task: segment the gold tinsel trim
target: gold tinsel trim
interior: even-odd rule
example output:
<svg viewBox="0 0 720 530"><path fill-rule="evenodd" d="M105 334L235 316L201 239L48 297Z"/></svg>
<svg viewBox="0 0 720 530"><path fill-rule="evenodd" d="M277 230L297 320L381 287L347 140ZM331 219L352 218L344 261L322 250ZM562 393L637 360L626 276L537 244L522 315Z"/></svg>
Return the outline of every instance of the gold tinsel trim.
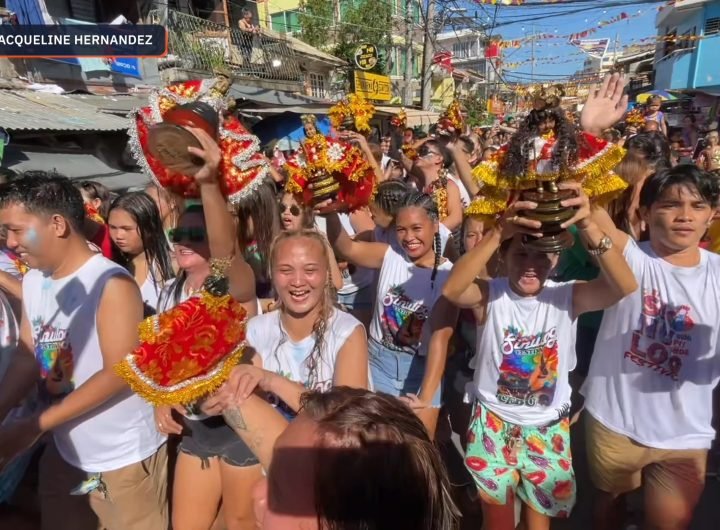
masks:
<svg viewBox="0 0 720 530"><path fill-rule="evenodd" d="M288 178L286 183L285 186L285 191L292 194L299 194L303 193L303 190L300 185L298 185L294 178Z"/></svg>
<svg viewBox="0 0 720 530"><path fill-rule="evenodd" d="M534 188L538 181L552 181L573 180L582 181L587 178L593 178L602 177L614 168L623 158L626 150L614 144L610 144L602 151L587 161L581 163L573 170L563 173L549 173L539 174L534 171L529 171L519 178L504 176L500 173L499 165L495 162L484 162L475 167L472 172L474 180L478 185L501 189L525 190Z"/></svg>
<svg viewBox="0 0 720 530"><path fill-rule="evenodd" d="M129 363L127 357L114 367L116 374L126 381L132 391L148 402L155 406L168 405L186 405L194 402L218 389L228 378L231 371L241 361L244 351L244 347L240 346L221 361L221 367L212 376L205 378L199 376L198 381L186 387L171 391L159 386L154 386L146 382Z"/></svg>
<svg viewBox="0 0 720 530"><path fill-rule="evenodd" d="M591 177L586 179L582 185L583 189L590 199L596 202L606 202L618 195L628 187L628 183L612 171L611 171L599 177Z"/></svg>
<svg viewBox="0 0 720 530"><path fill-rule="evenodd" d="M475 198L465 210L465 215L470 216L488 216L493 217L503 212L507 207L507 199L498 196L490 195L486 195Z"/></svg>

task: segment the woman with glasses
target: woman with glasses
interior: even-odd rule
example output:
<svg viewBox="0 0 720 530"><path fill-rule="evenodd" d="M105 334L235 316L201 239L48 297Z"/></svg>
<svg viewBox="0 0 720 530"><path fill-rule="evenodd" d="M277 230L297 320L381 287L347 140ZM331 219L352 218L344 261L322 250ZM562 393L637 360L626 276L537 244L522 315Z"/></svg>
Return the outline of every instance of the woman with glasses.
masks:
<svg viewBox="0 0 720 530"><path fill-rule="evenodd" d="M176 530L209 530L217 518L222 517L228 530L248 530L255 527L251 501L251 488L263 476L256 457L220 416L207 418L195 406L173 411L168 407L158 407L154 413L159 432L180 436L179 450L174 473L172 527ZM257 314L257 300L255 296L255 279L250 266L243 258L235 237L234 220L217 185L211 183L200 186L202 203L189 206L181 215L176 226L170 233L180 272L176 278L165 286L159 300L158 311L162 313L185 301L198 292L211 272L211 258L221 259L234 254L233 264L229 273L230 292L234 298L243 304L249 318ZM206 149L217 149L216 145L206 138Z"/></svg>
<svg viewBox="0 0 720 530"><path fill-rule="evenodd" d="M419 188L425 193L432 196L436 204L440 218L440 222L450 230L455 231L461 227L463 219L463 207L458 186L448 175L448 169L453 162L449 152L440 140L430 139L423 144L418 150L418 157L414 162L412 172L420 179Z"/></svg>

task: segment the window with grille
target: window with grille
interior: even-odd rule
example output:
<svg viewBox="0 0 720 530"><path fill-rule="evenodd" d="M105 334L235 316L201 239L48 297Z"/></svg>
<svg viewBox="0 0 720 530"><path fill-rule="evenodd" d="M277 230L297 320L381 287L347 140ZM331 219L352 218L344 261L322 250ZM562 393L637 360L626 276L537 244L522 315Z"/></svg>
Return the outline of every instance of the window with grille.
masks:
<svg viewBox="0 0 720 530"><path fill-rule="evenodd" d="M311 92L311 96L318 98L326 98L326 80L324 75L312 72L308 72L308 79L310 84Z"/></svg>
<svg viewBox="0 0 720 530"><path fill-rule="evenodd" d="M704 34L705 36L711 35L715 35L720 33L720 17L713 17L715 18L710 18L705 21Z"/></svg>

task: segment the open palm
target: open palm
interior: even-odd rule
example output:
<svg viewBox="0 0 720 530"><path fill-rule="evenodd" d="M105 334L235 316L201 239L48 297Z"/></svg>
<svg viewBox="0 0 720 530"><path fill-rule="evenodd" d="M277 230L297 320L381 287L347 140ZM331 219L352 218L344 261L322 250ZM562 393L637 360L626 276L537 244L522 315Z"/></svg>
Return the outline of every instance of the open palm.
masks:
<svg viewBox="0 0 720 530"><path fill-rule="evenodd" d="M616 73L605 77L601 86L596 90L592 90L581 112L580 123L583 130L596 136L600 136L604 130L613 126L622 119L627 109L628 95L622 95L627 81Z"/></svg>

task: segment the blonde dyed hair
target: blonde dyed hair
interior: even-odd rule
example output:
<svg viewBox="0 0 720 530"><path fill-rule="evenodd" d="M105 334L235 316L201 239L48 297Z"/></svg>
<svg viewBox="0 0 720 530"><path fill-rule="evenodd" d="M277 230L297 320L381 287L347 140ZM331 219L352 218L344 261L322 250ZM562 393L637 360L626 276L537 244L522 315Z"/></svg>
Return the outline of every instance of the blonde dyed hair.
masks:
<svg viewBox="0 0 720 530"><path fill-rule="evenodd" d="M320 310L313 326L312 333L314 340L314 345L307 359L309 374L309 379L306 384L311 389L315 383L324 352L326 341L327 323L335 307L334 300L335 294L332 287L329 248L325 238L318 230L304 228L296 231L282 231L274 239L272 243L268 262L270 278L274 280L273 275L273 270L277 260L278 247L285 241L303 239L308 239L316 241L320 244L324 258L322 262L326 267L327 275L323 295L320 300ZM281 339L274 353L276 355L279 348L288 339L281 326ZM280 300L279 311L285 311L284 306Z"/></svg>

